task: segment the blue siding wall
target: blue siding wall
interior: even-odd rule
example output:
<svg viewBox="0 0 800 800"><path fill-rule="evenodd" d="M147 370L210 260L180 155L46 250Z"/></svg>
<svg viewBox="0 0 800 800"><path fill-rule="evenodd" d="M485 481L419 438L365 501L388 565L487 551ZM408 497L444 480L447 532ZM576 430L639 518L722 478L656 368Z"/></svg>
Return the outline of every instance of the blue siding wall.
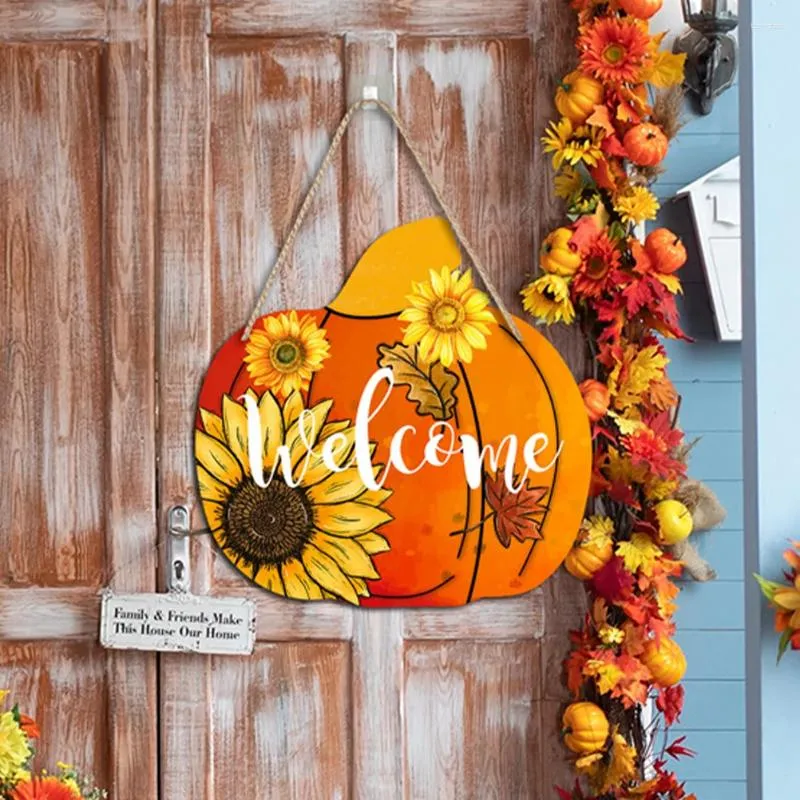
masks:
<svg viewBox="0 0 800 800"><path fill-rule="evenodd" d="M737 343L721 343L716 340L709 298L698 256L686 201L669 201L680 188L738 154L738 85L719 98L712 114L705 118L692 116L670 150L666 172L655 188L664 205L658 223L668 226L685 239L691 260L682 271L685 293L680 305L685 331L697 341L693 343L669 342L670 374L683 398L679 418L689 440L701 437L691 454L690 475L711 485L729 514L720 529L695 536L694 543L718 571L718 581L706 584L684 582L677 615L678 637L688 659L685 711L677 731L687 735L687 744L699 753L695 759L682 760L678 771L699 800L746 800L744 581L741 346Z"/></svg>

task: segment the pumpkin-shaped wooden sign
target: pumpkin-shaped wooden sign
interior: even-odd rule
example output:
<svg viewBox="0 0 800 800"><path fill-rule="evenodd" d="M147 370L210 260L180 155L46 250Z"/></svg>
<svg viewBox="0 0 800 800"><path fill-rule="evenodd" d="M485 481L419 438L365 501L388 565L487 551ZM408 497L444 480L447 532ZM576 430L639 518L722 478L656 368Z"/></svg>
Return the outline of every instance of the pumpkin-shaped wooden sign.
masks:
<svg viewBox="0 0 800 800"><path fill-rule="evenodd" d="M325 309L280 312L259 317L246 341L240 329L219 349L203 382L196 421L195 455L199 490L208 526L222 551L243 575L275 594L303 600L341 600L365 606L454 606L483 598L516 595L538 586L566 557L581 523L590 479L591 449L588 419L579 390L557 351L534 328L518 320L519 342L459 265L461 255L446 221L430 217L387 232L369 247L336 299Z"/></svg>

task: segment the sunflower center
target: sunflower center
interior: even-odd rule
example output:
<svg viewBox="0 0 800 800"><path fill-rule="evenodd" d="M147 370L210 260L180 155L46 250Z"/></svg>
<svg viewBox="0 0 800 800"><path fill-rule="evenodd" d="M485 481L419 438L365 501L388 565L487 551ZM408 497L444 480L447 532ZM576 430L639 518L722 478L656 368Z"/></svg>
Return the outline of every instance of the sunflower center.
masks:
<svg viewBox="0 0 800 800"><path fill-rule="evenodd" d="M448 332L456 330L460 328L464 321L465 313L463 306L459 303L449 298L445 298L438 301L434 306L431 313L431 320L434 327L441 332Z"/></svg>
<svg viewBox="0 0 800 800"><path fill-rule="evenodd" d="M301 343L291 339L283 339L274 343L270 351L270 359L274 368L279 372L286 373L294 371L304 358L304 351Z"/></svg>
<svg viewBox="0 0 800 800"><path fill-rule="evenodd" d="M594 280L600 280L608 273L609 267L606 261L602 258L598 256L594 256L588 259L586 267L586 273L588 277Z"/></svg>
<svg viewBox="0 0 800 800"><path fill-rule="evenodd" d="M290 487L276 478L266 487L260 487L252 482L244 483L236 490L228 504L225 546L229 548L244 560L256 566L281 563L292 557L298 557L311 536L311 514L310 505L301 489Z"/></svg>
<svg viewBox="0 0 800 800"><path fill-rule="evenodd" d="M611 44L604 50L603 57L606 62L610 64L615 65L624 60L626 56L626 50L622 45L614 43L616 44Z"/></svg>

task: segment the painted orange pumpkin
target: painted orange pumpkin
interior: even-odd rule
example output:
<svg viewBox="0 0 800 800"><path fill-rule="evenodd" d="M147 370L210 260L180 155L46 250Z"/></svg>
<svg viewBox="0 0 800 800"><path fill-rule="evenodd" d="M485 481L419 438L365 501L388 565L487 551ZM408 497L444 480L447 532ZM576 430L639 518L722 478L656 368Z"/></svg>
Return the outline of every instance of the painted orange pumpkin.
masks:
<svg viewBox="0 0 800 800"><path fill-rule="evenodd" d="M565 745L570 751L580 754L594 753L603 750L606 745L610 732L609 722L603 710L598 706L589 702L578 702L570 705L565 711L562 718L562 725Z"/></svg>
<svg viewBox="0 0 800 800"><path fill-rule="evenodd" d="M602 418L607 413L610 402L610 392L607 385L594 379L586 379L579 386L589 418L592 422L596 422Z"/></svg>
<svg viewBox="0 0 800 800"><path fill-rule="evenodd" d="M668 687L678 684L683 678L687 668L686 658L681 648L674 640L664 637L657 643L653 641L649 642L641 658L642 662L650 671L656 681L663 686Z"/></svg>
<svg viewBox="0 0 800 800"><path fill-rule="evenodd" d="M648 236L645 243L645 249L652 259L657 270L665 274L671 274L684 266L687 260L687 253L681 239L667 228L660 228L651 232Z"/></svg>
<svg viewBox="0 0 800 800"><path fill-rule="evenodd" d="M596 105L602 103L604 96L604 88L602 83L576 69L565 76L557 88L555 98L555 105L560 114L575 124L582 124L593 112Z"/></svg>
<svg viewBox="0 0 800 800"><path fill-rule="evenodd" d="M667 154L669 146L669 140L660 127L651 123L641 123L633 127L625 134L623 142L626 151L629 157L634 164L645 167L653 167L661 163Z"/></svg>
<svg viewBox="0 0 800 800"><path fill-rule="evenodd" d="M562 277L570 277L577 271L583 261L578 247L573 241L573 232L570 228L560 227L549 234L542 244L539 263L541 268L546 272L558 275Z"/></svg>
<svg viewBox="0 0 800 800"><path fill-rule="evenodd" d="M619 5L628 15L636 17L640 19L648 20L661 10L663 4L663 0L619 0Z"/></svg>
<svg viewBox="0 0 800 800"><path fill-rule="evenodd" d="M424 347L442 346L445 338L404 345L410 292L434 289L443 265L459 266L461 254L447 222L430 217L387 232L367 249L337 297L324 309L270 313L258 319L246 344L239 330L222 345L208 371L199 396L195 448L199 489L206 519L219 548L243 575L271 592L292 598L343 600L366 606L453 606L488 597L512 596L529 591L550 576L566 557L581 522L591 473L591 436L582 398L566 364L542 335L520 319L521 342L510 333L497 311L485 309L492 321L490 336L472 336L472 351L449 347L434 364L422 357ZM530 482L518 496L504 490L501 471L489 455L478 462L477 482L465 480L467 458L457 447L468 436L481 451L492 447L500 463ZM266 474L282 447L286 462L266 488L255 481L248 404L258 412ZM547 440L536 460L544 470L527 478L522 446L540 432ZM427 324L449 325L467 308L446 299L432 308ZM365 387L379 371L393 375L367 404L368 417L358 415ZM359 423L367 463L383 486L373 490L358 471ZM394 454L398 440L403 463L413 474L402 474ZM336 474L316 454L329 448ZM443 438L431 449L430 436L438 424ZM516 453L509 457L509 434L519 443Z"/></svg>
<svg viewBox="0 0 800 800"><path fill-rule="evenodd" d="M564 565L568 572L579 580L584 581L589 580L610 561L613 555L613 541L609 538L575 545L568 554L565 560Z"/></svg>

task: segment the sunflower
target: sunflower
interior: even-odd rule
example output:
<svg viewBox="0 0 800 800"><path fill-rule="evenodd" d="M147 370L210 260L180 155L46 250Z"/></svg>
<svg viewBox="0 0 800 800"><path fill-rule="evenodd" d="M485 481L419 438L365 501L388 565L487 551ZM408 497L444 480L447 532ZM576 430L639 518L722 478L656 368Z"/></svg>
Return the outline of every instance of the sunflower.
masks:
<svg viewBox="0 0 800 800"><path fill-rule="evenodd" d="M601 146L604 131L600 129L585 125L574 127L572 122L566 117L562 117L558 122L551 122L542 141L545 153L553 153L553 168L559 170L565 162L573 167L582 162L590 167L596 166L603 157Z"/></svg>
<svg viewBox="0 0 800 800"><path fill-rule="evenodd" d="M324 330L320 329L310 313L298 319L297 312L293 310L288 313L264 317L260 328L254 328L247 341L245 361L249 375L256 386L264 387L284 397L296 390L307 390L313 373L322 368L322 363L329 355L329 347Z"/></svg>
<svg viewBox="0 0 800 800"><path fill-rule="evenodd" d="M610 83L638 83L644 63L647 58L650 38L635 20L609 17L598 19L586 28L576 43L581 54L581 67L600 81Z"/></svg>
<svg viewBox="0 0 800 800"><path fill-rule="evenodd" d="M486 337L491 331L489 325L495 323L495 319L488 307L489 300L485 293L473 287L470 270L460 273L445 266L440 271L430 270L430 282L413 284L413 293L407 296L410 306L399 315L399 320L411 323L404 331L403 344L408 345L418 344L420 357L429 364L439 361L447 368L456 360L471 363L473 349L485 349L487 345Z"/></svg>
<svg viewBox="0 0 800 800"><path fill-rule="evenodd" d="M575 296L599 299L605 291L613 287L616 277L614 273L619 267L621 263L621 253L615 244L604 231L594 241L587 250L581 265L573 277L572 289Z"/></svg>
<svg viewBox="0 0 800 800"><path fill-rule="evenodd" d="M248 389L249 397L258 404L266 487L259 486L252 477L248 453L248 422L246 409L227 395L223 399L221 417L202 408L200 412L204 430L196 430L195 453L199 490L209 528L223 552L245 576L273 593L299 599L342 599L354 604L369 594L365 580L380 577L370 556L390 549L387 541L374 530L393 519L381 506L390 497L391 490L368 490L351 460L356 432L350 421L327 422L333 401L325 400L305 410L300 392L292 392L281 406L272 391L260 396ZM284 479L283 467L275 469L271 480L267 480L282 453L289 458L292 487ZM327 451L329 463L333 460L339 471L330 468L321 455ZM372 467L376 477L383 465Z"/></svg>
<svg viewBox="0 0 800 800"><path fill-rule="evenodd" d="M654 194L647 188L643 186L633 186L623 193L616 195L613 204L615 210L624 223L638 225L645 221L656 219L660 206L659 202Z"/></svg>
<svg viewBox="0 0 800 800"><path fill-rule="evenodd" d="M574 320L575 312L569 297L569 282L564 278L554 274L544 274L522 290L523 305L526 311L548 324L564 320L568 324Z"/></svg>
<svg viewBox="0 0 800 800"><path fill-rule="evenodd" d="M47 777L34 778L18 783L9 796L10 800L78 800L81 796L80 791L76 794L73 788L65 784L58 777L51 776Z"/></svg>
<svg viewBox="0 0 800 800"><path fill-rule="evenodd" d="M13 711L7 711L0 714L0 784L7 782L19 772L31 756L31 752L27 737L16 720Z"/></svg>

